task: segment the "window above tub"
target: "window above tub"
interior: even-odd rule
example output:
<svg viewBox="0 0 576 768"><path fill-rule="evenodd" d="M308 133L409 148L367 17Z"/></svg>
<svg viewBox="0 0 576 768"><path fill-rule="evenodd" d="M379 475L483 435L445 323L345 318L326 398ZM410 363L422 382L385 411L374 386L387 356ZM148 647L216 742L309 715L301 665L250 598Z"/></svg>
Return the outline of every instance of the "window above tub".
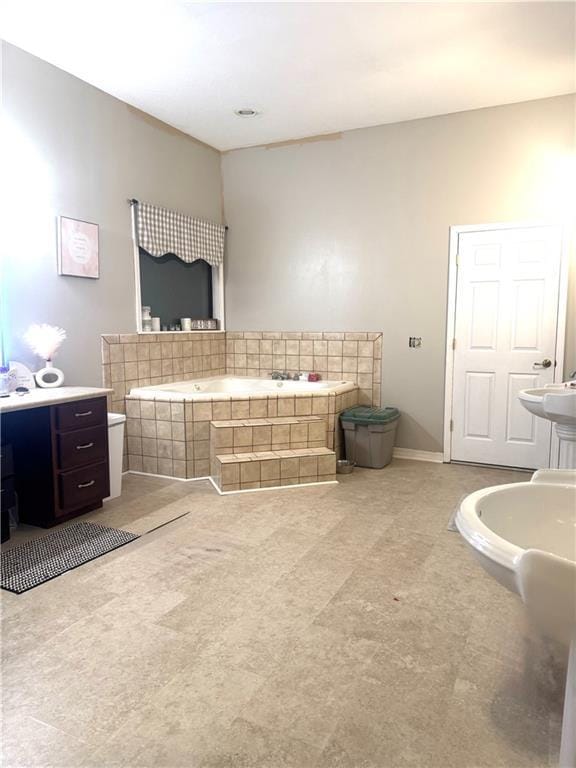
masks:
<svg viewBox="0 0 576 768"><path fill-rule="evenodd" d="M132 199L133 234L134 242L136 290L136 317L138 331L189 330L224 329L223 265L226 227L217 223L196 218L180 212ZM147 318L155 318L153 327Z"/></svg>

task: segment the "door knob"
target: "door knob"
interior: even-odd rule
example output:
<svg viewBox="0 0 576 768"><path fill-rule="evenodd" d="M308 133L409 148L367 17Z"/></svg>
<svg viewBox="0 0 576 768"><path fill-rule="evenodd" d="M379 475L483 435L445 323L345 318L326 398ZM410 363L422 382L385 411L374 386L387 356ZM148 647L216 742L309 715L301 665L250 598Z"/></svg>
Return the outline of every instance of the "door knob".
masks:
<svg viewBox="0 0 576 768"><path fill-rule="evenodd" d="M546 369L552 366L552 362L550 359L546 358L541 361L542 362L537 362L533 363L533 367L536 368L541 368Z"/></svg>

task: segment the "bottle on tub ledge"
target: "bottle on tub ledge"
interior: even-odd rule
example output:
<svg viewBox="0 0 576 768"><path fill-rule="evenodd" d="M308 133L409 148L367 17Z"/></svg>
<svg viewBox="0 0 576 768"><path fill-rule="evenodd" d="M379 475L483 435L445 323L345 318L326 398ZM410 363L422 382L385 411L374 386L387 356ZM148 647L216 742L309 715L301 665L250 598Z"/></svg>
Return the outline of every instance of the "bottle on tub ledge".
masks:
<svg viewBox="0 0 576 768"><path fill-rule="evenodd" d="M142 323L142 332L150 332L153 330L152 326L151 307L147 306L142 306L142 313L141 317Z"/></svg>

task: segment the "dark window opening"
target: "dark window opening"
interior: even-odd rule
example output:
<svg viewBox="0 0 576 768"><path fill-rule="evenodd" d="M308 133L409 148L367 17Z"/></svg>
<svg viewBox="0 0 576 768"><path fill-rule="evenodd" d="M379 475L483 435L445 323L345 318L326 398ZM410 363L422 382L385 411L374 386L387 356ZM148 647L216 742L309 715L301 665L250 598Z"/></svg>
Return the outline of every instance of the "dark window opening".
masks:
<svg viewBox="0 0 576 768"><path fill-rule="evenodd" d="M141 302L143 306L150 306L152 317L160 317L162 326L178 322L181 318L202 319L210 319L213 315L212 296L212 267L202 259L187 264L173 254L166 254L156 259L140 247L139 252L141 291Z"/></svg>

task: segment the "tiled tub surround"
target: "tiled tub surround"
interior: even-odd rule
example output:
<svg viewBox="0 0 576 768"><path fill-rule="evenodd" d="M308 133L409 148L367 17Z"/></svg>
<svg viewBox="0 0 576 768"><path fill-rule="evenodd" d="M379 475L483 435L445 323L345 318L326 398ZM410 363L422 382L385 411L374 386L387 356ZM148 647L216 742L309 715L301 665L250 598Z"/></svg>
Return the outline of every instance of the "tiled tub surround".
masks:
<svg viewBox="0 0 576 768"><path fill-rule="evenodd" d="M128 469L134 471L188 478L210 476L210 450L211 425L216 429L224 422L235 422L227 427L238 436L233 448L236 454L241 446L243 454L256 452L256 445L266 449L268 444L265 440L258 442L270 428L290 426L288 442L275 443L274 447L281 450L280 446L306 443L306 447L318 447L321 431L325 436L322 447L338 452L341 442L341 438L338 416L341 411L357 403L359 390L355 384L345 383L328 390L309 393L233 395L221 394L190 394L141 390L136 394L126 395ZM323 423L322 429L310 426L306 421L306 438L294 419L317 416Z"/></svg>
<svg viewBox="0 0 576 768"><path fill-rule="evenodd" d="M113 389L109 404L110 410L121 413L125 412L125 397L133 388L194 378L225 375L225 332L191 332L191 333L129 334L115 334L102 336L102 357L104 385Z"/></svg>
<svg viewBox="0 0 576 768"><path fill-rule="evenodd" d="M382 332L206 332L196 331L191 333L129 334L102 335L103 384L114 389L109 405L116 412L124 412L124 397L135 387L168 383L193 378L223 375L269 377L273 370L287 371L292 374L304 371L318 372L323 380L341 379L359 384L359 403L380 406L381 400Z"/></svg>
<svg viewBox="0 0 576 768"><path fill-rule="evenodd" d="M323 380L340 379L356 383L359 388L359 404L380 406L381 400L381 379L382 333L374 332L254 332L250 331L242 332L228 331L226 335L226 371L228 375L258 377L268 377L273 370L286 371L291 374L306 371L319 373Z"/></svg>
<svg viewBox="0 0 576 768"><path fill-rule="evenodd" d="M109 411L126 413L126 396L133 388L170 383L189 379L228 375L264 378L276 369L293 373L312 370L320 374L322 379L340 379L353 382L358 386L355 400L341 407L335 401L333 410L319 399L314 401L314 414L327 416L327 446L339 451L342 437L336 414L355 403L381 405L382 334L378 332L288 332L271 331L243 332L194 332L129 334L109 334L102 337L103 384L114 389L109 398ZM196 436L191 425L187 428L188 435L180 441L181 431L176 427L172 450L165 444L144 442L141 447L137 439L131 441L132 452L128 450L128 437L140 438L137 424L129 422L125 436L124 469L134 469L141 465L141 471L184 477L206 476L209 459L204 443L209 441L199 420ZM253 418L262 418L264 406L255 404L248 407L248 412L257 413ZM226 419L226 406L216 405L214 419ZM281 405L282 416L290 415L290 403ZM186 451L186 442L192 442L192 450ZM195 420L186 418L184 424L192 425ZM194 442L199 443L197 452L192 451ZM242 407L235 407L237 412L244 414ZM306 408L306 403L299 403L299 408ZM150 409L144 420L150 420ZM157 436L151 440L167 440ZM215 403L226 403L225 398ZM129 464L128 455L134 457ZM151 425L144 427L152 432ZM184 442L184 448L176 443ZM273 401L269 407L274 410Z"/></svg>

